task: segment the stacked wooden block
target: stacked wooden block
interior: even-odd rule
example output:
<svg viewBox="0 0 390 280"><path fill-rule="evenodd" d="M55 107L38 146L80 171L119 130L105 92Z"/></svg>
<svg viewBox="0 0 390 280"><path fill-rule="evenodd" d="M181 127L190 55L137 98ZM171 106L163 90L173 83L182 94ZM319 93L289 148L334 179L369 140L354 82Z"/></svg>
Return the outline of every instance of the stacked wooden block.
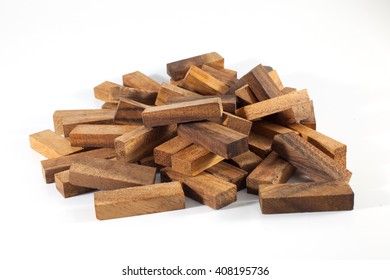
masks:
<svg viewBox="0 0 390 280"><path fill-rule="evenodd" d="M283 213L313 211L353 210L354 194L348 184L351 174L346 168L346 145L316 131L316 123L313 104L306 90L284 87L276 71L270 67L258 65L238 80L236 71L224 68L224 58L214 52L170 63L166 66L171 83L159 83L140 72L134 72L123 76L123 85L105 82L94 88L95 97L106 102L101 109L54 111L54 131L47 130L30 135L31 147L49 159L42 161L43 174L47 183L56 183L57 188L65 198L94 191L96 215L98 219L107 219L180 209L185 207L184 195L218 210L236 201L238 191L246 188L248 192L259 196L262 213ZM303 182L288 183L296 170L305 176ZM154 183L158 171L163 183Z"/></svg>

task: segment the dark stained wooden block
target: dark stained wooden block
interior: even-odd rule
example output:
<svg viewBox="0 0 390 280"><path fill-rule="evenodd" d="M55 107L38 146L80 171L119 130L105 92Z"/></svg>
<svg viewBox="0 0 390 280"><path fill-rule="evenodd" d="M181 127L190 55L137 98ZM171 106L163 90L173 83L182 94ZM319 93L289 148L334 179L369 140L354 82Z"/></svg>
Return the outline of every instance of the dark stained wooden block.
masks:
<svg viewBox="0 0 390 280"><path fill-rule="evenodd" d="M228 182L232 183L236 185L238 190L244 189L246 185L245 183L246 183L245 179L247 178L248 172L230 164L224 161L221 162L205 170L206 172L211 174Z"/></svg>
<svg viewBox="0 0 390 280"><path fill-rule="evenodd" d="M132 100L124 98L122 98L119 102L114 115L114 121L117 122L123 123L130 122L135 122L142 123L142 112L147 108L151 107L151 106Z"/></svg>
<svg viewBox="0 0 390 280"><path fill-rule="evenodd" d="M222 125L246 135L249 135L252 126L252 122L234 115L226 112L224 112L222 116Z"/></svg>
<svg viewBox="0 0 390 280"><path fill-rule="evenodd" d="M249 135L248 140L249 150L250 150L262 158L265 158L272 150L271 145L272 147L272 139L263 136L252 131Z"/></svg>
<svg viewBox="0 0 390 280"><path fill-rule="evenodd" d="M232 158L228 162L232 164L249 173L253 171L261 162L262 160L263 159L251 151L248 151L244 153Z"/></svg>
<svg viewBox="0 0 390 280"><path fill-rule="evenodd" d="M156 101L157 95L157 90L148 90L142 89L123 86L118 85L112 89L112 95L114 99L114 100L118 101L123 98L132 100L148 105L154 105Z"/></svg>

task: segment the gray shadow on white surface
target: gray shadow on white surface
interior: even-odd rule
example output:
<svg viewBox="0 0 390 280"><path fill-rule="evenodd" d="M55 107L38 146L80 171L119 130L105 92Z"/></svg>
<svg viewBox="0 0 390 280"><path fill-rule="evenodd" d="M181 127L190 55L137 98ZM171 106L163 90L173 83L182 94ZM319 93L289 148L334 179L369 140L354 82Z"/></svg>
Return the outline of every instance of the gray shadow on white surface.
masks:
<svg viewBox="0 0 390 280"><path fill-rule="evenodd" d="M167 76L163 76L159 74L153 74L148 76L157 82L161 84L162 82L169 83L169 78L168 80Z"/></svg>

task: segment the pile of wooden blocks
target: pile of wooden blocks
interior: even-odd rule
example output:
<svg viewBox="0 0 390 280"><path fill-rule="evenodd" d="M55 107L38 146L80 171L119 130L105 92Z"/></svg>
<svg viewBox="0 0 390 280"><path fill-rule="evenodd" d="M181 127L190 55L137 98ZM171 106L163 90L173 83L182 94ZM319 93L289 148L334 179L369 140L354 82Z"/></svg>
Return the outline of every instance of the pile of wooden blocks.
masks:
<svg viewBox="0 0 390 280"><path fill-rule="evenodd" d="M348 183L352 173L346 169L346 145L316 131L316 124L313 105L306 90L284 87L276 71L270 67L258 65L238 80L236 71L224 68L224 58L217 53L213 52L167 64L167 73L171 78L170 83L159 83L140 72L134 72L123 76L123 85L105 82L94 88L95 97L105 102L101 109L55 111L53 116L55 132L47 130L30 135L31 148L48 158L41 162L46 183L55 183L58 190L65 198L94 191L95 208L97 219L109 219L186 208L184 195L218 210L236 201L238 191L246 188L248 193L258 195L262 213L268 213L349 210L353 209L354 195ZM288 183L296 170L305 176L301 182ZM160 173L161 183L155 183L156 172Z"/></svg>

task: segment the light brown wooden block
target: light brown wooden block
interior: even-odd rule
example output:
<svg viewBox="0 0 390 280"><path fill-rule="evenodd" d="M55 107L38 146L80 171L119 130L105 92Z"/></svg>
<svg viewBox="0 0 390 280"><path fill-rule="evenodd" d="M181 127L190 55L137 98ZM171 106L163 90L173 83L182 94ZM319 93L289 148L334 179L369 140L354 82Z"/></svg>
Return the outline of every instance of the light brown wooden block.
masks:
<svg viewBox="0 0 390 280"><path fill-rule="evenodd" d="M231 77L237 78L237 71L230 69L225 68L214 64L205 64L202 66L206 66L211 67Z"/></svg>
<svg viewBox="0 0 390 280"><path fill-rule="evenodd" d="M93 158L83 157L85 158L78 159L71 164L69 171L69 180L71 184L84 187L102 190L109 190L130 187L140 185L148 185L154 183L156 174L156 168L127 163L105 159Z"/></svg>
<svg viewBox="0 0 390 280"><path fill-rule="evenodd" d="M205 148L210 151L227 159L234 157L248 150L248 136L213 122L194 122L196 123L180 124L178 127L178 135L191 141Z"/></svg>
<svg viewBox="0 0 390 280"><path fill-rule="evenodd" d="M214 67L223 68L224 66L224 58L216 52L212 52L210 53L204 54L173 62L167 64L167 74L174 80L178 80L183 79L189 69L193 65L200 67L204 64L207 64Z"/></svg>
<svg viewBox="0 0 390 280"><path fill-rule="evenodd" d="M205 170L206 172L211 174L228 182L232 183L236 185L238 190L244 189L246 185L245 180L248 174L246 171L232 165L224 161L221 162Z"/></svg>
<svg viewBox="0 0 390 280"><path fill-rule="evenodd" d="M195 66L191 66L191 67L184 78L182 82L183 87L188 89L199 93L203 95L224 95L229 90L229 86L219 80L215 78L211 75L199 68Z"/></svg>
<svg viewBox="0 0 390 280"><path fill-rule="evenodd" d="M268 74L271 78L274 83L280 91L283 90L284 87L276 70L271 70L273 71L268 72Z"/></svg>
<svg viewBox="0 0 390 280"><path fill-rule="evenodd" d="M142 126L115 139L114 143L117 156L117 159L122 161L129 162L135 162L153 153L153 149L157 146L176 136L176 125L171 125L169 126L165 126L153 128L149 128Z"/></svg>
<svg viewBox="0 0 390 280"><path fill-rule="evenodd" d="M197 96L192 96L177 98L168 98L167 103L168 104L175 104L173 103L192 101L205 99L214 98L218 98L221 100L222 106L224 112L228 112L234 114L235 114L236 108L236 97L233 95L213 96L205 96L199 95Z"/></svg>
<svg viewBox="0 0 390 280"><path fill-rule="evenodd" d="M167 104L168 100L173 98L194 97L199 97L203 96L199 94L171 84L168 84L164 82L161 86L156 99L155 105L162 105Z"/></svg>
<svg viewBox="0 0 390 280"><path fill-rule="evenodd" d="M281 90L282 94L286 94L291 93L297 91L297 90L298 89L289 87L285 87Z"/></svg>
<svg viewBox="0 0 390 280"><path fill-rule="evenodd" d="M102 82L104 83L97 85L99 86L94 87L94 94L95 98L99 99L106 102L111 102L115 100L115 99L113 96L113 92L115 87L120 85L108 81Z"/></svg>
<svg viewBox="0 0 390 280"><path fill-rule="evenodd" d="M300 123L314 130L316 130L316 119L315 114L313 101L311 101L310 104L311 109L310 112L309 117L300 121Z"/></svg>
<svg viewBox="0 0 390 280"><path fill-rule="evenodd" d="M182 182L185 195L201 203L209 206L214 209L219 209L233 203L237 198L237 187L233 184L223 180L206 172L203 172L198 175L193 177L189 176L186 176L174 171L171 168L167 167L161 170L161 177L163 181L177 181Z"/></svg>
<svg viewBox="0 0 390 280"><path fill-rule="evenodd" d="M261 209L263 214L288 213L305 212L330 211L352 210L354 205L354 194L348 183L340 181L335 181L331 182L314 182L268 185L260 185L259 190L259 198Z"/></svg>
<svg viewBox="0 0 390 280"><path fill-rule="evenodd" d="M136 101L145 104L150 105L154 105L157 97L157 91L153 90L145 90L137 88L133 88L119 85L119 86L114 87L112 90L112 95L115 100L118 101L121 99L128 99Z"/></svg>
<svg viewBox="0 0 390 280"><path fill-rule="evenodd" d="M185 198L181 183L177 182L170 182L145 186L141 186L129 188L98 192L94 194L94 200L96 216L98 220L103 220L141 215L183 209L185 208Z"/></svg>
<svg viewBox="0 0 390 280"><path fill-rule="evenodd" d="M93 125L83 124L77 126L71 131L70 135L70 142L72 146L89 147L94 147L96 148L101 147L114 148L114 139L141 126L141 124L125 125Z"/></svg>
<svg viewBox="0 0 390 280"><path fill-rule="evenodd" d="M247 192L253 194L258 194L258 189L259 185L270 184L278 184L287 182L290 177L292 176L295 171L295 167L288 162L284 160L276 153L272 152L249 174L246 180Z"/></svg>
<svg viewBox="0 0 390 280"><path fill-rule="evenodd" d="M244 153L230 159L229 162L230 163L249 173L253 171L261 162L262 160L263 159L251 151L248 151Z"/></svg>
<svg viewBox="0 0 390 280"><path fill-rule="evenodd" d="M41 161L42 170L46 183L54 183L54 175L59 172L66 170L70 168L71 163L78 159L85 157L85 156L99 158L111 158L115 157L115 150L111 148L102 148L78 153L66 156Z"/></svg>
<svg viewBox="0 0 390 280"><path fill-rule="evenodd" d="M249 135L248 140L249 149L256 154L262 158L265 158L272 150L271 145L272 147L272 139L263 136L252 131Z"/></svg>
<svg viewBox="0 0 390 280"><path fill-rule="evenodd" d="M119 102L114 115L114 121L119 122L137 122L142 123L142 113L145 109L150 107L151 106L136 101L124 98L122 98Z"/></svg>
<svg viewBox="0 0 390 280"><path fill-rule="evenodd" d="M284 134L280 134L274 137L272 148L275 151L282 157L293 165L298 169L315 181L327 181L342 180L349 181L351 175L345 168L341 166L335 161L326 155L320 150L301 137L293 133L288 133Z"/></svg>
<svg viewBox="0 0 390 280"><path fill-rule="evenodd" d="M235 91L235 94L238 98L241 104L245 106L248 105L256 103L259 101L255 96L252 91L247 84L239 88Z"/></svg>
<svg viewBox="0 0 390 280"><path fill-rule="evenodd" d="M216 118L220 118L223 112L221 100L218 98L209 98L207 99L203 99L192 101L183 102L146 108L142 113L143 122L145 126L152 127L161 126L170 124L174 124L191 122L204 120Z"/></svg>
<svg viewBox="0 0 390 280"><path fill-rule="evenodd" d="M134 88L151 91L158 92L160 88L160 84L146 75L139 71L136 71L131 73L123 75L122 77L123 81L123 85L127 87Z"/></svg>
<svg viewBox="0 0 390 280"><path fill-rule="evenodd" d="M113 124L113 120L115 112L116 111L110 110L103 110L106 112L100 113L100 112L96 114L83 114L63 117L62 119L63 131L65 137L68 137L70 133L77 125L84 124Z"/></svg>
<svg viewBox="0 0 390 280"><path fill-rule="evenodd" d="M228 74L225 72L214 68L207 65L202 65L201 69L227 85L229 87L238 82L238 79L230 74Z"/></svg>
<svg viewBox="0 0 390 280"><path fill-rule="evenodd" d="M252 126L252 122L234 115L226 112L224 112L222 116L222 125L246 135L249 135Z"/></svg>
<svg viewBox="0 0 390 280"><path fill-rule="evenodd" d="M72 185L69 180L69 170L65 170L54 175L55 179L55 184L57 189L61 194L64 198L72 197L75 196L93 191L93 189Z"/></svg>
<svg viewBox="0 0 390 280"><path fill-rule="evenodd" d="M284 126L279 125L268 121L262 120L258 121L252 123L252 129L254 132L266 137L269 138L273 139L275 135L277 135L283 133L288 133L293 132L295 131L291 129Z"/></svg>
<svg viewBox="0 0 390 280"><path fill-rule="evenodd" d="M47 158L54 158L75 153L84 149L81 147L72 147L68 139L66 139L61 136L50 130L45 130L40 132L29 135L30 144L31 148L37 152L41 154Z"/></svg>
<svg viewBox="0 0 390 280"><path fill-rule="evenodd" d="M302 124L292 124L288 127L300 133L303 138L316 147L324 153L336 161L340 165L346 169L346 158L347 146L344 144L314 130Z"/></svg>
<svg viewBox="0 0 390 280"><path fill-rule="evenodd" d="M172 170L188 176L193 176L197 175L208 168L222 161L224 158L209 151L198 145L194 144L174 154L171 158Z"/></svg>
<svg viewBox="0 0 390 280"><path fill-rule="evenodd" d="M154 156L155 162L159 164L167 167L171 167L172 166L171 157L178 152L191 145L192 145L192 141L186 139L179 136L177 136L160 145L154 148Z"/></svg>
<svg viewBox="0 0 390 280"><path fill-rule="evenodd" d="M118 106L118 102L106 102L102 104L101 109L105 109L116 110L117 106Z"/></svg>

